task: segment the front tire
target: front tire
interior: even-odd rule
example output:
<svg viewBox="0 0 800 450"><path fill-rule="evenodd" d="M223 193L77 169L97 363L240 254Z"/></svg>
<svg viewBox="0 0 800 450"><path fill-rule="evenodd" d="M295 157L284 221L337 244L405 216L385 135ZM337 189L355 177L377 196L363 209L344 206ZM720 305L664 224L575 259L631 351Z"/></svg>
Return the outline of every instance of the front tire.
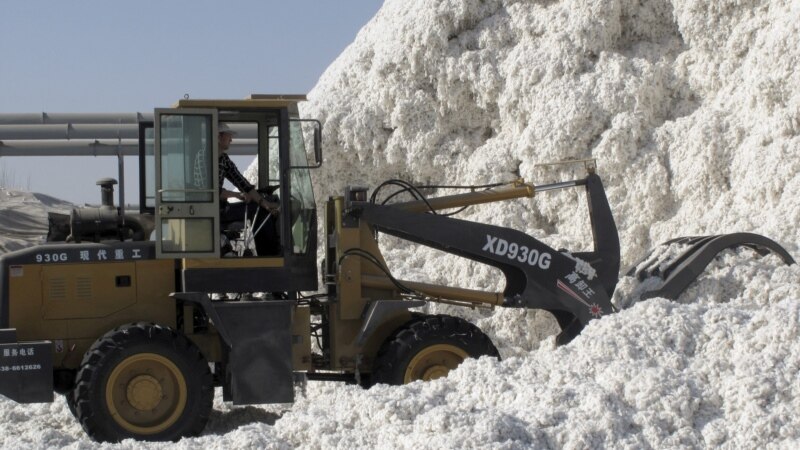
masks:
<svg viewBox="0 0 800 450"><path fill-rule="evenodd" d="M212 379L207 362L195 345L184 336L169 328L150 323L136 323L120 327L107 333L88 350L81 364L73 397L76 415L87 434L97 441L117 442L127 438L156 441L177 440L183 437L198 435L205 426L211 411L213 399Z"/></svg>
<svg viewBox="0 0 800 450"><path fill-rule="evenodd" d="M444 377L466 359L484 356L499 357L499 353L488 337L476 326L460 318L444 315L415 317L391 336L383 345L379 351L370 381L374 383L382 383L394 385L406 384L418 380L426 381Z"/></svg>
<svg viewBox="0 0 800 450"><path fill-rule="evenodd" d="M65 401L71 414L77 419L78 419L76 403L73 394L74 390L64 393Z"/></svg>

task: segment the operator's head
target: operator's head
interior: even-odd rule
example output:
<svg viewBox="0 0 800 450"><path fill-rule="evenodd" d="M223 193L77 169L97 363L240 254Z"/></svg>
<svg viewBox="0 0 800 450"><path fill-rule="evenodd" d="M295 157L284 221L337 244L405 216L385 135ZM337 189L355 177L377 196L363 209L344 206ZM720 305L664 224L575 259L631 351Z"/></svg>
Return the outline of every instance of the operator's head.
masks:
<svg viewBox="0 0 800 450"><path fill-rule="evenodd" d="M232 130L228 124L220 121L218 128L218 137L219 151L223 152L229 149L233 138L236 134L236 132Z"/></svg>

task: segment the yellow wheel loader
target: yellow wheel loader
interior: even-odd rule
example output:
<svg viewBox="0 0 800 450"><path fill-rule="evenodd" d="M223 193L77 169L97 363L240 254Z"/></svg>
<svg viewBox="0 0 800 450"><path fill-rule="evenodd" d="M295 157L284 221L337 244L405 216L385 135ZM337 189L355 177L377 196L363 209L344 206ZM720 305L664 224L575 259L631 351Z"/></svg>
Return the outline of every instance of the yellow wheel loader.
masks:
<svg viewBox="0 0 800 450"><path fill-rule="evenodd" d="M243 100L180 100L171 108L155 109L152 121L139 121L140 210L134 214L113 205L113 180L101 180L102 207L74 209L68 216L51 215L49 242L0 256L0 393L18 402L49 402L60 392L88 435L97 441L142 440L174 440L202 433L211 411L214 387L222 387L223 399L237 405L293 402L296 380L335 380L368 386L377 383L400 384L443 377L467 358L500 356L488 336L463 318L415 312L427 302L543 309L554 315L562 329L557 342L569 343L590 320L615 312L610 301L619 277L620 251L617 229L600 179L590 165L586 178L539 186L519 181L441 197L427 197L415 186L393 179L372 190L354 185L325 201L321 244L318 240L318 211L309 173L322 163L320 122L299 119L297 103L305 97L255 95ZM574 252L555 249L521 231L453 218L443 210L534 196L535 192L575 187L586 192L594 242L592 251ZM238 138L258 153L258 188L281 205L274 224L280 250L278 255L254 255L250 247L257 219L243 216L241 224L220 224L218 123L240 130ZM503 292L489 292L396 279L387 267L376 240L377 233L385 233L498 268L507 280ZM690 248L670 267L658 263L664 282L658 295L676 297L721 249L743 245L777 253L789 263L794 261L779 245L761 236L740 234L690 239ZM398 192L408 193L414 199L400 202ZM317 250L324 252L324 263L318 267Z"/></svg>

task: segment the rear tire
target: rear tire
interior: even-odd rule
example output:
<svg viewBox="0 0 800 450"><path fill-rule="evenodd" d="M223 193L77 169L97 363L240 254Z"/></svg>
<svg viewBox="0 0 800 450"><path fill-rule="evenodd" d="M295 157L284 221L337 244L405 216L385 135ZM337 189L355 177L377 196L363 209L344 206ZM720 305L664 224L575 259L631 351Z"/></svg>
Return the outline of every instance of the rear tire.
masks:
<svg viewBox="0 0 800 450"><path fill-rule="evenodd" d="M72 394L75 413L86 433L97 441L117 442L127 438L156 441L177 440L183 437L198 435L205 427L212 408L213 396L212 378L207 362L196 346L184 336L169 328L150 323L136 323L120 327L105 334L86 352L77 376L77 384Z"/></svg>
<svg viewBox="0 0 800 450"><path fill-rule="evenodd" d="M423 316L415 317L389 337L378 352L370 380L373 384L382 383L393 385L399 385L418 380L426 381L444 377L467 358L477 358L481 356L490 356L499 358L499 353L488 337L476 326L460 318L445 315Z"/></svg>

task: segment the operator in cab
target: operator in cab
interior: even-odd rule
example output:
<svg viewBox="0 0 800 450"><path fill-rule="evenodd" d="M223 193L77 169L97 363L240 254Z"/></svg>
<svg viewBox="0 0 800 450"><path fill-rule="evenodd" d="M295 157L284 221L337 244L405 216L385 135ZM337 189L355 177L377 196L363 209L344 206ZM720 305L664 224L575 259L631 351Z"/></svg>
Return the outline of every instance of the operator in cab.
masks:
<svg viewBox="0 0 800 450"><path fill-rule="evenodd" d="M227 123L220 122L218 129L219 166L220 212L220 222L223 229L232 223L244 221L246 212L248 220L252 221L255 216L257 221L253 226L254 231L258 230L254 238L256 250L258 256L276 255L280 253L280 245L277 230L277 217L279 213L279 203L270 201L264 198L252 184L244 177L227 153L236 133ZM236 192L224 189L223 185L226 178L240 191ZM227 202L232 198L243 200L240 202ZM259 212L259 208L264 208Z"/></svg>

